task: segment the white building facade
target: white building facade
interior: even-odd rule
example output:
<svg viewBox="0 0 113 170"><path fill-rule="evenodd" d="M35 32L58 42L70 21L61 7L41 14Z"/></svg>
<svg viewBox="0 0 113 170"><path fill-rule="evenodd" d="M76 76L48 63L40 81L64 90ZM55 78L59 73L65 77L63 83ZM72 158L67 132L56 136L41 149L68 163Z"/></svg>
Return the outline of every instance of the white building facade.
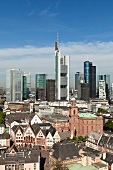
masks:
<svg viewBox="0 0 113 170"><path fill-rule="evenodd" d="M58 100L69 100L69 58L71 57L67 56L63 56L61 59L60 53L58 47L58 42L55 42L55 99Z"/></svg>
<svg viewBox="0 0 113 170"><path fill-rule="evenodd" d="M102 99L106 99L106 95L105 86L105 81L104 80L100 80L99 83L99 98Z"/></svg>

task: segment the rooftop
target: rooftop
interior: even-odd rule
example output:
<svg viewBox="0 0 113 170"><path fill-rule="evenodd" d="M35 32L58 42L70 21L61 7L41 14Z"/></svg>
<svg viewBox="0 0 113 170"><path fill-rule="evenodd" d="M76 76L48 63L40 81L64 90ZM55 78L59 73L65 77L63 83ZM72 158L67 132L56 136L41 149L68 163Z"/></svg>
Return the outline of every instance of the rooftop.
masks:
<svg viewBox="0 0 113 170"><path fill-rule="evenodd" d="M97 116L91 113L87 112L81 113L83 112L79 112L78 115L80 118L97 118Z"/></svg>
<svg viewBox="0 0 113 170"><path fill-rule="evenodd" d="M97 168L92 165L87 166L83 166L82 164L77 163L75 164L71 164L67 166L69 170L97 170Z"/></svg>

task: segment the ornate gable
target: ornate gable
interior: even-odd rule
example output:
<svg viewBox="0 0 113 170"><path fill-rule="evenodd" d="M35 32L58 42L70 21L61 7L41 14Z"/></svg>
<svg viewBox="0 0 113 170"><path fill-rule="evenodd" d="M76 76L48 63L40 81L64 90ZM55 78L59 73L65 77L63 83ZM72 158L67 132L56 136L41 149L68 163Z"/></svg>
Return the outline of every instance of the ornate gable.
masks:
<svg viewBox="0 0 113 170"><path fill-rule="evenodd" d="M37 135L35 136L38 138L45 138L45 136L41 129L40 129Z"/></svg>

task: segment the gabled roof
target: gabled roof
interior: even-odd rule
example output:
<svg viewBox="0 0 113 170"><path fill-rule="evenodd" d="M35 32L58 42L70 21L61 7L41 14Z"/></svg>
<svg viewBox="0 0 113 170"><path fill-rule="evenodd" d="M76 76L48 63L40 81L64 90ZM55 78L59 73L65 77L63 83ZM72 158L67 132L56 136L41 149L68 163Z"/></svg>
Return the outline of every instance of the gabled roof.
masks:
<svg viewBox="0 0 113 170"><path fill-rule="evenodd" d="M53 154L53 156L57 159L61 158L59 159L63 160L70 159L75 159L76 157L80 157L78 150L79 151L77 144L75 147L75 144L72 142L68 140L64 140L64 141L57 143L53 145L53 151L54 149Z"/></svg>
<svg viewBox="0 0 113 170"><path fill-rule="evenodd" d="M10 153L12 151L10 150L15 150L15 152L18 152L18 148L13 144L10 148L8 148L6 152Z"/></svg>
<svg viewBox="0 0 113 170"><path fill-rule="evenodd" d="M106 153L106 159L105 157L104 161L111 164L113 163L113 154Z"/></svg>
<svg viewBox="0 0 113 170"><path fill-rule="evenodd" d="M104 147L107 143L109 139L109 136L107 136L103 134L100 140L98 145L101 146L103 146Z"/></svg>
<svg viewBox="0 0 113 170"><path fill-rule="evenodd" d="M14 130L15 135L19 129L20 129L20 130L22 133L22 135L24 131L23 128L19 125L14 125L12 128L13 132Z"/></svg>
<svg viewBox="0 0 113 170"><path fill-rule="evenodd" d="M33 124L31 127L35 135L36 136L40 129L39 125L37 124Z"/></svg>
<svg viewBox="0 0 113 170"><path fill-rule="evenodd" d="M107 147L111 147L113 150L113 137L111 135L107 143Z"/></svg>

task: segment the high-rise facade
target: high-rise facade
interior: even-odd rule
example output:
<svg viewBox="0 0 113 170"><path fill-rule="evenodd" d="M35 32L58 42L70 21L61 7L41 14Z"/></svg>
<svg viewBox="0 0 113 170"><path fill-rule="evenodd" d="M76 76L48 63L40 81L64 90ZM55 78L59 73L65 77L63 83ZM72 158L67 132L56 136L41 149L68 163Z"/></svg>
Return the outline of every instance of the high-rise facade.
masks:
<svg viewBox="0 0 113 170"><path fill-rule="evenodd" d="M45 96L41 97L44 99L46 96L46 76L48 75L44 74L36 74L35 81L36 95L36 100L40 98L38 97L39 95L38 96L40 90L41 93L43 91L42 95L43 94ZM40 96L42 96L41 94Z"/></svg>
<svg viewBox="0 0 113 170"><path fill-rule="evenodd" d="M79 73L81 72L76 72L75 77L75 90L77 95L76 98L79 99L81 98L81 84L84 83L84 79L83 74Z"/></svg>
<svg viewBox="0 0 113 170"><path fill-rule="evenodd" d="M84 64L84 77L85 83L88 83L89 85L90 81L90 62L89 61L85 61Z"/></svg>
<svg viewBox="0 0 113 170"><path fill-rule="evenodd" d="M96 66L93 66L92 62L86 61L84 63L84 77L85 83L88 83L90 87L90 98L95 98L96 96Z"/></svg>
<svg viewBox="0 0 113 170"><path fill-rule="evenodd" d="M9 69L11 70L7 70L6 75L6 101L10 102L13 101L11 102L20 101L22 100L22 96L23 86L22 87L23 79L23 72L19 69Z"/></svg>
<svg viewBox="0 0 113 170"><path fill-rule="evenodd" d="M22 99L25 100L26 100L28 96L27 95L27 77L25 76L23 76L23 95Z"/></svg>
<svg viewBox="0 0 113 170"><path fill-rule="evenodd" d="M61 58L60 55L60 53L58 47L58 42L55 42L55 99L58 100L69 100L69 58L70 58L69 56L65 56Z"/></svg>
<svg viewBox="0 0 113 170"><path fill-rule="evenodd" d="M30 92L31 94L31 73L29 72L24 72L24 76L26 76L26 83L27 93L27 97L28 99Z"/></svg>
<svg viewBox="0 0 113 170"><path fill-rule="evenodd" d="M105 81L103 80L99 80L99 98L102 99L106 99L106 95L105 86Z"/></svg>
<svg viewBox="0 0 113 170"><path fill-rule="evenodd" d="M99 92L99 82L100 80L104 80L105 82L105 89L106 95L106 99L109 99L110 97L110 75L98 75L97 82L98 80L97 84L97 88Z"/></svg>
<svg viewBox="0 0 113 170"><path fill-rule="evenodd" d="M51 79L47 79L46 82L46 100L49 101L55 101L55 80Z"/></svg>

